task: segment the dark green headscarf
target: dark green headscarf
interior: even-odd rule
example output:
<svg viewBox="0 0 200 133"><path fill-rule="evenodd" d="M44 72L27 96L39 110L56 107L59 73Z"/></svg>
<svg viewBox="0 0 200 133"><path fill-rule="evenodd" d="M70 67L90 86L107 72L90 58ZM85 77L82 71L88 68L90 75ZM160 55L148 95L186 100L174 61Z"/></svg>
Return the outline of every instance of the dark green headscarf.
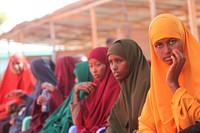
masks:
<svg viewBox="0 0 200 133"><path fill-rule="evenodd" d="M146 59L141 49L136 42L130 39L120 39L122 40L117 40L109 49L107 55L115 54L127 60L128 64L128 71L129 73L124 80L119 81L121 90L117 100L113 106L108 121L108 125L106 131L106 133L132 133L133 131L138 129L138 116L139 118L144 103L146 98L146 96L150 86L150 68Z"/></svg>
<svg viewBox="0 0 200 133"><path fill-rule="evenodd" d="M54 113L47 119L45 124L41 130L40 133L67 133L67 132L71 125L73 125L72 117L70 108L70 104L73 100L74 93L74 89L73 88L69 96L61 105L58 109L56 109ZM78 82L92 81L92 76L89 70L88 62L87 61L85 62L81 62L76 64L75 68L74 73L78 79ZM82 99L86 96L88 95L85 91L81 90L79 94L80 99Z"/></svg>

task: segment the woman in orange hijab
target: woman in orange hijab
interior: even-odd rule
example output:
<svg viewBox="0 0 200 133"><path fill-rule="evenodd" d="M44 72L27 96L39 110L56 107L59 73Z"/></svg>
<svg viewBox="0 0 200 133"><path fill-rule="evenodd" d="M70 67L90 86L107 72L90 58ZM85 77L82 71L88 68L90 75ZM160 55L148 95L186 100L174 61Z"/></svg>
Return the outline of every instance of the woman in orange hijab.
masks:
<svg viewBox="0 0 200 133"><path fill-rule="evenodd" d="M139 133L176 133L189 126L195 123L195 122L200 116L200 105L198 101L200 100L200 63L199 59L200 55L200 45L198 42L188 29L179 18L173 15L169 14L161 14L154 19L151 23L149 27L150 46L151 54L151 86L141 115L139 119Z"/></svg>

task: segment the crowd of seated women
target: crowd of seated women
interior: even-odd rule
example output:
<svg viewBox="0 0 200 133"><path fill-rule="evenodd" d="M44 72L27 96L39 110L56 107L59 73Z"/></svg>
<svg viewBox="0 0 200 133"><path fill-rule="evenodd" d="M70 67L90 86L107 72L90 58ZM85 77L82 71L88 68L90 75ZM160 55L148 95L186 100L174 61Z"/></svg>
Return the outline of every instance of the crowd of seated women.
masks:
<svg viewBox="0 0 200 133"><path fill-rule="evenodd" d="M180 19L176 16L166 13L159 15L153 19L149 26L149 41L150 45L151 61L147 60L139 44L132 39L127 38L117 39L108 47L97 47L92 49L88 54L87 61L82 61L72 56L64 55L59 57L55 63L49 58L42 57L33 59L28 63L24 55L17 53L11 56L2 81L0 85L0 133L98 133L189 133L198 133L200 129L198 121L200 114L200 106L199 102L200 92L198 87L200 86L200 64L199 59L200 55L200 45L199 43ZM28 128L23 129L24 119L28 117Z"/></svg>

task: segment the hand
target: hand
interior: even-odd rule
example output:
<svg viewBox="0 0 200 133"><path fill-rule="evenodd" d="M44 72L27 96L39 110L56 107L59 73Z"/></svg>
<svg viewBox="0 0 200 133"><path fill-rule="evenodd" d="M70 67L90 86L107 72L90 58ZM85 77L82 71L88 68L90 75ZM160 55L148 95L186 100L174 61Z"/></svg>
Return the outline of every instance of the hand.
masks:
<svg viewBox="0 0 200 133"><path fill-rule="evenodd" d="M180 86L178 82L178 79L182 69L186 60L186 59L183 53L182 53L176 49L173 49L172 53L173 51L174 55L171 56L173 62L169 68L168 73L167 71L166 81L173 93L174 92L180 87Z"/></svg>
<svg viewBox="0 0 200 133"><path fill-rule="evenodd" d="M25 93L25 92L19 89L11 91L6 95L6 97L19 96L19 97L24 95Z"/></svg>
<svg viewBox="0 0 200 133"><path fill-rule="evenodd" d="M47 100L45 96L41 95L39 95L37 99L37 104L39 105L43 105L41 104L47 102Z"/></svg>
<svg viewBox="0 0 200 133"><path fill-rule="evenodd" d="M53 92L55 89L55 87L51 84L47 82L43 82L45 83L42 83L41 88L43 89L47 89L51 92Z"/></svg>
<svg viewBox="0 0 200 133"><path fill-rule="evenodd" d="M6 106L6 111L8 115L9 115L15 112L16 110L16 105L17 107L16 101L13 100L13 101L8 102Z"/></svg>
<svg viewBox="0 0 200 133"><path fill-rule="evenodd" d="M74 95L73 104L76 104L80 101L79 96L79 92L80 90L84 90L89 93L91 93L96 90L96 86L97 86L95 83L91 82L84 82L77 84L75 87Z"/></svg>
<svg viewBox="0 0 200 133"><path fill-rule="evenodd" d="M84 90L89 93L91 93L96 90L96 84L92 82L84 82L77 84L75 87L75 92L77 95L80 90Z"/></svg>

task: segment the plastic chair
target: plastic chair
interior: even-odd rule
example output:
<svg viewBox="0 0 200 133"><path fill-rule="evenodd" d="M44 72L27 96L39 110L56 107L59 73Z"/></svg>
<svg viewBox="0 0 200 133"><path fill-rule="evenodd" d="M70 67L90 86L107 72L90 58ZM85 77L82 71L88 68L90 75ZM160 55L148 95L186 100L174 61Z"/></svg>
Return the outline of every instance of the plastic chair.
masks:
<svg viewBox="0 0 200 133"><path fill-rule="evenodd" d="M77 127L74 125L70 127L68 133L76 133Z"/></svg>
<svg viewBox="0 0 200 133"><path fill-rule="evenodd" d="M24 118L22 122L22 131L28 130L29 129L29 125L31 118L31 116L28 116Z"/></svg>
<svg viewBox="0 0 200 133"><path fill-rule="evenodd" d="M99 128L96 132L97 133L105 133L106 129L106 127L101 127L103 128Z"/></svg>

